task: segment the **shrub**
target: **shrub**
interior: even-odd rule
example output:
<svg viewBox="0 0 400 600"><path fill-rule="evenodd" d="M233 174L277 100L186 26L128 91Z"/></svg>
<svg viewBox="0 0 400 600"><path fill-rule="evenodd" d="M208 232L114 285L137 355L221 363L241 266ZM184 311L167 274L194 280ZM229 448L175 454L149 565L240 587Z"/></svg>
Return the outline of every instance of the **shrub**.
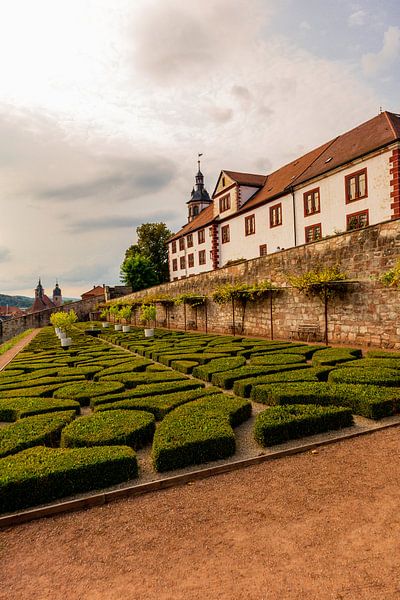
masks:
<svg viewBox="0 0 400 600"><path fill-rule="evenodd" d="M366 354L367 359L368 358L395 358L400 359L400 353L399 351L395 351L375 350L368 350Z"/></svg>
<svg viewBox="0 0 400 600"><path fill-rule="evenodd" d="M12 390L22 391L20 392L24 394L25 388L41 387L49 385L57 385L60 387L71 381L84 381L84 375L75 375L77 376L61 377L44 377L36 379L25 378L15 383L4 384L0 386L0 393Z"/></svg>
<svg viewBox="0 0 400 600"><path fill-rule="evenodd" d="M18 388L0 392L0 399L11 398L17 398L22 396L26 398L31 397L35 397L39 398L50 397L61 387L66 384L62 383L57 384L37 386L27 388Z"/></svg>
<svg viewBox="0 0 400 600"><path fill-rule="evenodd" d="M63 430L61 437L61 443L62 447L108 446L112 445L126 445L136 449L143 447L152 440L155 429L155 418L150 412L118 410L114 410L94 414L82 417L71 423Z"/></svg>
<svg viewBox="0 0 400 600"><path fill-rule="evenodd" d="M174 360L176 361L172 361L171 365L172 369L186 374L190 374L193 371L194 367L198 367L198 361L182 360Z"/></svg>
<svg viewBox="0 0 400 600"><path fill-rule="evenodd" d="M13 398L0 398L0 421L11 422L24 417L46 413L61 411L67 411L72 410L79 414L80 410L80 404L74 401L69 401L38 398L28 398L17 397Z"/></svg>
<svg viewBox="0 0 400 600"><path fill-rule="evenodd" d="M288 382L309 381L316 382L320 381L323 377L327 376L331 369L323 368L308 368L306 369L300 369L293 371L280 371L266 375L239 380L234 383L233 390L236 395L244 397L249 397L253 388L262 384L268 384L280 382Z"/></svg>
<svg viewBox="0 0 400 600"><path fill-rule="evenodd" d="M218 353L213 354L203 353L193 354L183 353L181 354L176 353L172 354L164 354L158 357L159 362L167 366L171 366L171 365L174 360L186 360L195 361L201 364L204 364L214 359L219 358L227 357L229 355Z"/></svg>
<svg viewBox="0 0 400 600"><path fill-rule="evenodd" d="M231 389L236 380L259 376L286 370L295 370L301 368L307 368L307 365L277 365L275 366L245 366L229 371L218 373L214 373L211 378L213 384L226 389Z"/></svg>
<svg viewBox="0 0 400 600"><path fill-rule="evenodd" d="M313 366L333 365L350 361L353 361L357 358L361 357L361 350L354 348L330 348L318 351L313 354L312 361Z"/></svg>
<svg viewBox="0 0 400 600"><path fill-rule="evenodd" d="M295 439L324 432L350 426L353 424L353 420L350 409L341 407L301 405L291 405L289 406L278 406L268 409L257 415L254 427L254 436L257 442L263 446L270 446L285 442L291 439Z"/></svg>
<svg viewBox="0 0 400 600"><path fill-rule="evenodd" d="M156 420L162 420L166 414L170 412L178 406L209 395L213 395L219 392L218 388L212 387L207 388L201 388L184 392L171 393L154 396L133 398L129 398L106 404L97 405L94 409L95 412L111 410L142 410L150 412L155 416Z"/></svg>
<svg viewBox="0 0 400 600"><path fill-rule="evenodd" d="M82 376L87 379L91 379L95 377L95 375L103 370L102 367L90 366L82 366L78 367L64 367L59 369L57 374L59 377L78 376Z"/></svg>
<svg viewBox="0 0 400 600"><path fill-rule="evenodd" d="M65 386L57 390L54 394L54 398L65 399L71 399L76 400L83 406L88 405L91 399L97 397L116 393L124 389L124 385L119 382L104 382L98 383L85 381Z"/></svg>
<svg viewBox="0 0 400 600"><path fill-rule="evenodd" d="M333 383L354 383L367 384L381 386L400 386L400 371L395 369L366 367L364 368L347 367L333 370L329 375L328 380Z"/></svg>
<svg viewBox="0 0 400 600"><path fill-rule="evenodd" d="M366 368L364 367L373 368L377 368L400 369L400 360L395 358L364 358L352 362L348 364L340 365L343 367L359 367Z"/></svg>
<svg viewBox="0 0 400 600"><path fill-rule="evenodd" d="M25 418L0 429L0 458L16 453L33 446L44 445L54 447L59 445L62 430L76 415L75 410L55 413L38 415Z"/></svg>
<svg viewBox="0 0 400 600"><path fill-rule="evenodd" d="M154 468L161 472L184 467L193 464L198 464L231 456L235 451L235 440L232 425L240 422L251 414L251 406L249 402L220 394L192 402L176 409L166 416L156 431L153 442L152 453Z"/></svg>
<svg viewBox="0 0 400 600"><path fill-rule="evenodd" d="M101 377L99 382L108 381L118 381L124 384L125 388L129 389L141 384L150 384L160 382L186 380L188 379L183 374L172 371L166 371L168 372L152 373L122 373Z"/></svg>
<svg viewBox="0 0 400 600"><path fill-rule="evenodd" d="M218 372L222 372L229 371L233 369L238 368L245 365L246 360L242 357L233 357L229 358L222 358L213 360L206 364L193 369L193 375L197 377L206 381L210 381L213 374Z"/></svg>
<svg viewBox="0 0 400 600"><path fill-rule="evenodd" d="M255 366L258 365L271 365L290 364L301 363L306 361L304 355L300 355L279 353L274 353L272 354L254 356L250 358L250 364Z"/></svg>
<svg viewBox="0 0 400 600"><path fill-rule="evenodd" d="M137 477L138 471L136 455L131 448L124 446L83 448L69 449L52 449L44 447L35 447L0 460L0 512L13 511L32 506L75 494L106 487Z"/></svg>
<svg viewBox="0 0 400 600"><path fill-rule="evenodd" d="M94 379L97 380L105 376L123 373L131 373L144 372L147 367L153 363L149 360L145 359L140 359L132 360L123 362L118 365L110 367L104 369L96 375Z"/></svg>
<svg viewBox="0 0 400 600"><path fill-rule="evenodd" d="M151 373L152 372L164 372L168 371L168 368L163 365L155 364L151 364L146 367L146 371Z"/></svg>
<svg viewBox="0 0 400 600"><path fill-rule="evenodd" d="M400 392L391 388L379 387L370 385L352 384L337 384L305 382L262 385L252 388L251 397L254 401L271 405L302 404L311 404L345 406L350 408L353 413L372 419L378 419L391 415L398 410L400 399Z"/></svg>
<svg viewBox="0 0 400 600"><path fill-rule="evenodd" d="M215 353L222 353L226 354L235 355L240 351L245 349L244 347L239 345L240 344L222 344L220 345L214 345L212 348L212 352Z"/></svg>
<svg viewBox="0 0 400 600"><path fill-rule="evenodd" d="M157 395L196 389L204 386L204 383L196 380L188 379L188 380L165 382L156 383L147 385L140 385L135 388L126 391L122 394L100 396L92 399L90 404L92 408L105 403L115 402L119 400L124 400L130 398L138 398L148 396L155 396Z"/></svg>

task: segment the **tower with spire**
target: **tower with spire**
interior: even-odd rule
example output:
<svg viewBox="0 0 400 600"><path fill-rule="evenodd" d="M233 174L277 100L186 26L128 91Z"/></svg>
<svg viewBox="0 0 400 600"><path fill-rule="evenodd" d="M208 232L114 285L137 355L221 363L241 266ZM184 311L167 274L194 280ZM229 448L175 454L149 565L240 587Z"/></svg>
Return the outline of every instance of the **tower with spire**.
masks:
<svg viewBox="0 0 400 600"><path fill-rule="evenodd" d="M198 171L195 177L195 186L192 191L190 200L187 202L188 208L188 222L191 222L201 211L209 206L212 202L208 193L204 186L204 177L201 171L200 166L200 158L203 154L198 154Z"/></svg>
<svg viewBox="0 0 400 600"><path fill-rule="evenodd" d="M57 307L61 306L63 302L62 297L62 293L58 283L58 281L56 281L56 283L55 287L53 291L53 295L52 300L55 306Z"/></svg>

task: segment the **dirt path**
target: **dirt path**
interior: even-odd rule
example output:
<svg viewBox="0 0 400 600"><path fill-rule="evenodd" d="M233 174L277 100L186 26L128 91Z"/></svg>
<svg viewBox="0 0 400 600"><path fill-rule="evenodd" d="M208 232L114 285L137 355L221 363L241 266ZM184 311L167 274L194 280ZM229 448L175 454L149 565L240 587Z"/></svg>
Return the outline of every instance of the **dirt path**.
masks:
<svg viewBox="0 0 400 600"><path fill-rule="evenodd" d="M39 332L40 328L36 328L32 332L22 339L14 346L9 350L0 356L0 371L29 343Z"/></svg>
<svg viewBox="0 0 400 600"><path fill-rule="evenodd" d="M89 510L34 522L0 532L0 600L193 600L398 600L400 596L400 460L399 428L395 428L322 448L316 452L293 456L181 487L118 502Z"/></svg>

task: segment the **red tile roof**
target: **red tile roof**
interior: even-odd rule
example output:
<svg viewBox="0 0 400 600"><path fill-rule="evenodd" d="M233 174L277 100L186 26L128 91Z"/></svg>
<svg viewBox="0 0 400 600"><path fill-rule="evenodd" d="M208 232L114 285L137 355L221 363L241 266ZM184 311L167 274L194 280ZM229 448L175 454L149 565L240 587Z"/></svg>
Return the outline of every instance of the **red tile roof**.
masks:
<svg viewBox="0 0 400 600"><path fill-rule="evenodd" d="M50 299L47 295L43 294L44 295L40 298L41 297L36 297L33 304L31 308L27 309L26 313L32 313L36 312L50 308L54 308L56 305Z"/></svg>
<svg viewBox="0 0 400 600"><path fill-rule="evenodd" d="M82 299L87 298L94 297L98 297L102 296L104 299L105 290L103 286L94 286L92 289L80 295Z"/></svg>
<svg viewBox="0 0 400 600"><path fill-rule="evenodd" d="M400 115L385 112L343 134L279 169L268 176L263 188L248 200L243 206L241 210L247 210L287 192L290 187L307 181L323 174L344 164L400 139Z"/></svg>
<svg viewBox="0 0 400 600"><path fill-rule="evenodd" d="M22 316L26 313L18 307L14 306L0 306L0 316Z"/></svg>
<svg viewBox="0 0 400 600"><path fill-rule="evenodd" d="M191 222L187 223L184 227L168 240L169 242L177 239L180 237L198 229L200 229L212 223L214 219L213 214L214 207L212 203L207 208L203 209Z"/></svg>
<svg viewBox="0 0 400 600"><path fill-rule="evenodd" d="M265 175L247 173L243 173L225 170L222 171L240 185L259 187L263 186L266 180L267 176Z"/></svg>
<svg viewBox="0 0 400 600"><path fill-rule="evenodd" d="M400 115L386 111L349 131L344 133L307 153L268 175L251 174L224 170L226 174L239 184L257 187L262 187L241 207L239 214L287 193L291 187L307 181L376 150L384 147L400 139ZM169 242L213 222L213 204L205 209L192 221L186 225L169 240Z"/></svg>

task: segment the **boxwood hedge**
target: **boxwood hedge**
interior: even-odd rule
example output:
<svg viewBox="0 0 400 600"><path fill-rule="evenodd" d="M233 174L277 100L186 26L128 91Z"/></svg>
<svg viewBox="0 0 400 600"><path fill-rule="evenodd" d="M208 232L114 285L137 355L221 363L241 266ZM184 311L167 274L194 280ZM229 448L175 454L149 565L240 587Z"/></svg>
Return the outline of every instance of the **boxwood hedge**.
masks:
<svg viewBox="0 0 400 600"><path fill-rule="evenodd" d="M245 358L240 356L237 357L223 358L213 360L208 363L204 365L198 366L194 368L192 374L197 377L206 381L210 381L213 374L219 372L229 371L233 369L238 368L245 365Z"/></svg>
<svg viewBox="0 0 400 600"><path fill-rule="evenodd" d="M353 367L361 367L376 368L378 369L383 368L396 369L400 369L400 359L392 358L364 358L362 359L356 360L350 363L347 363L341 366L346 368Z"/></svg>
<svg viewBox="0 0 400 600"><path fill-rule="evenodd" d="M144 372L147 367L153 363L149 360L145 359L135 359L137 360L124 361L120 364L112 367L105 368L96 375L93 379L97 380L101 377L111 375L123 373L129 373Z"/></svg>
<svg viewBox="0 0 400 600"><path fill-rule="evenodd" d="M262 385L252 388L251 397L256 402L272 405L295 404L311 404L344 406L350 408L353 413L372 419L379 419L393 414L398 411L400 404L400 390L389 388L358 384L333 384L322 382L317 383L311 382L300 382L296 383L286 383Z"/></svg>
<svg viewBox="0 0 400 600"><path fill-rule="evenodd" d="M361 357L361 350L354 348L329 348L324 350L320 350L314 353L312 357L312 363L314 366L333 365L350 361L353 361L357 358Z"/></svg>
<svg viewBox="0 0 400 600"><path fill-rule="evenodd" d="M6 457L0 460L0 512L14 511L71 495L110 486L137 477L138 473L137 459L134 451L126 446L112 446L68 449L62 448L52 449L42 446L31 448L17 454Z"/></svg>
<svg viewBox="0 0 400 600"><path fill-rule="evenodd" d="M199 362L198 361L182 360L176 360L171 362L171 368L175 370L186 374L190 374L193 371L194 367L198 366Z"/></svg>
<svg viewBox="0 0 400 600"><path fill-rule="evenodd" d="M250 397L251 391L254 387L263 384L268 384L280 382L287 382L310 381L315 382L320 381L327 377L331 369L329 368L305 368L307 369L302 369L286 371L279 371L265 375L235 381L233 388L234 393L239 396L246 397Z"/></svg>
<svg viewBox="0 0 400 600"><path fill-rule="evenodd" d="M141 398L147 396L154 396L162 394L174 393L196 389L204 387L204 383L197 380L187 379L188 380L155 383L147 385L140 385L135 388L131 389L119 394L93 397L90 403L91 407L93 408L101 404L109 403L132 398Z"/></svg>
<svg viewBox="0 0 400 600"><path fill-rule="evenodd" d="M64 386L57 390L54 394L54 398L63 399L72 399L78 401L83 406L88 405L92 399L106 395L114 394L123 390L125 386L119 382L100 382L102 383L94 382L84 381Z"/></svg>
<svg viewBox="0 0 400 600"><path fill-rule="evenodd" d="M67 411L72 410L79 414L80 412L80 406L78 402L70 400L61 400L38 398L29 398L17 397L8 399L0 398L0 421L11 422L24 417L46 413L61 411Z"/></svg>
<svg viewBox="0 0 400 600"><path fill-rule="evenodd" d="M285 442L289 440L350 426L354 423L350 408L327 406L301 405L291 405L289 406L278 406L270 408L257 415L254 427L254 436L257 442L263 446L266 447Z"/></svg>
<svg viewBox="0 0 400 600"><path fill-rule="evenodd" d="M118 381L124 384L125 388L130 389L142 384L149 384L161 382L185 380L187 382L187 378L183 374L173 371L165 371L167 372L153 373L146 372L144 373L121 373L102 377L98 380L101 382L108 381Z"/></svg>
<svg viewBox="0 0 400 600"><path fill-rule="evenodd" d="M76 415L75 410L55 413L38 415L25 418L0 429L0 458L16 453L33 446L44 445L54 447L59 445L62 430Z"/></svg>
<svg viewBox="0 0 400 600"><path fill-rule="evenodd" d="M279 353L270 354L253 356L250 359L250 364L255 366L260 365L280 365L289 364L304 363L306 360L304 355L300 355Z"/></svg>
<svg viewBox="0 0 400 600"><path fill-rule="evenodd" d="M82 447L95 446L126 445L136 449L141 448L151 441L153 437L155 429L155 418L150 412L122 410L112 410L81 417L64 428L61 435L61 447Z"/></svg>
<svg viewBox="0 0 400 600"><path fill-rule="evenodd" d="M154 396L142 397L126 399L95 406L94 410L95 412L111 410L142 410L150 412L155 416L156 420L162 420L166 414L170 412L177 407L181 405L192 401L201 398L219 393L219 389L212 386L208 388L201 388L184 392L171 393Z"/></svg>
<svg viewBox="0 0 400 600"><path fill-rule="evenodd" d="M213 384L226 389L231 389L237 380L278 372L278 371L293 370L304 368L308 368L306 364L297 364L293 365L259 366L245 366L229 371L214 373L211 378Z"/></svg>
<svg viewBox="0 0 400 600"><path fill-rule="evenodd" d="M251 415L251 406L249 402L220 394L201 400L194 401L177 408L166 416L156 431L153 442L152 455L154 468L161 472L184 467L193 464L198 464L231 456L235 451L235 438L232 427Z"/></svg>
<svg viewBox="0 0 400 600"><path fill-rule="evenodd" d="M373 367L358 368L356 367L344 367L334 370L329 374L328 381L335 383L356 383L383 386L400 386L400 370L396 369Z"/></svg>

